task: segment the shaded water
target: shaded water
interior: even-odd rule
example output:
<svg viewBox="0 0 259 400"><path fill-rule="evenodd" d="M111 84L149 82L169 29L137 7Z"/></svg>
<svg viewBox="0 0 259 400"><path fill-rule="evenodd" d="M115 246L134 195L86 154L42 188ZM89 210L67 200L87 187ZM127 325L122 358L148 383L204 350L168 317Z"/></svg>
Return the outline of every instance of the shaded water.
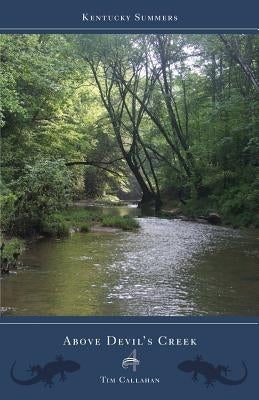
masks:
<svg viewBox="0 0 259 400"><path fill-rule="evenodd" d="M177 220L151 218L139 218L141 229L136 233L125 232L117 233L74 233L71 237L60 240L42 239L30 245L24 256L24 267L11 275L1 279L1 306L8 309L4 315L240 315L259 315L259 234L236 231L231 229ZM135 216L138 212L136 208L114 207L111 212L123 215L130 213ZM103 208L103 213L110 213L109 208Z"/></svg>

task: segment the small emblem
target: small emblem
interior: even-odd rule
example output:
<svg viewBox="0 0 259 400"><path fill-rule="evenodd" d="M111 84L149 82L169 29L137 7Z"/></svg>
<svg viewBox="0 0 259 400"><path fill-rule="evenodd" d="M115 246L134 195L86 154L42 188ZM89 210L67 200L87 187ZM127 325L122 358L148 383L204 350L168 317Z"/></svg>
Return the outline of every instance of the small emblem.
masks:
<svg viewBox="0 0 259 400"><path fill-rule="evenodd" d="M136 371L136 367L139 366L140 362L137 358L137 352L135 348L132 353L127 357L123 359L122 363L122 367L125 369L129 369L127 368L132 367L132 369L135 373Z"/></svg>

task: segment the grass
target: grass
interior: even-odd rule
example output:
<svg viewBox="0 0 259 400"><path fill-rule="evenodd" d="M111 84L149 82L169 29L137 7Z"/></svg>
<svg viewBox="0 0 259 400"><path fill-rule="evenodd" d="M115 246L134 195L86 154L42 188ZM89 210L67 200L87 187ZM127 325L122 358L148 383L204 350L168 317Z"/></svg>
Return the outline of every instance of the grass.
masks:
<svg viewBox="0 0 259 400"><path fill-rule="evenodd" d="M71 208L66 210L59 214L59 218L61 217L65 223L69 225L70 227L75 228L82 232L89 232L92 226L97 224L106 227L115 227L124 230L129 231L133 231L139 228L139 224L134 218L126 216L126 217L107 215L102 215L102 213L94 212L88 210Z"/></svg>
<svg viewBox="0 0 259 400"><path fill-rule="evenodd" d="M119 228L126 231L133 231L139 228L139 224L136 220L131 217L129 217L111 216L107 215L108 216L103 216L101 222L103 226L108 227L112 227Z"/></svg>
<svg viewBox="0 0 259 400"><path fill-rule="evenodd" d="M100 217L98 213L83 209L77 208L70 208L68 209L63 211L62 213L62 217L68 222L72 222L76 224L85 222L89 222L90 223L98 221Z"/></svg>

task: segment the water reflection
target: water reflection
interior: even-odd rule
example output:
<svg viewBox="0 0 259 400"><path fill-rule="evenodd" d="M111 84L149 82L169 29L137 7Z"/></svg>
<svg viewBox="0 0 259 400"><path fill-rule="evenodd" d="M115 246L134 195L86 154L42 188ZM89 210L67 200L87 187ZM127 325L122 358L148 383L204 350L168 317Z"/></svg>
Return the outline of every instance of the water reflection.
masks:
<svg viewBox="0 0 259 400"><path fill-rule="evenodd" d="M107 233L73 234L70 238L62 240L41 240L31 245L25 256L25 267L17 273L2 279L2 306L7 308L5 315L259 315L259 292L258 239L255 235L224 228L176 220L169 220L153 218L139 218L141 229L136 233L124 233L111 234ZM127 208L113 207L114 213L126 212ZM136 214L138 209L132 209Z"/></svg>

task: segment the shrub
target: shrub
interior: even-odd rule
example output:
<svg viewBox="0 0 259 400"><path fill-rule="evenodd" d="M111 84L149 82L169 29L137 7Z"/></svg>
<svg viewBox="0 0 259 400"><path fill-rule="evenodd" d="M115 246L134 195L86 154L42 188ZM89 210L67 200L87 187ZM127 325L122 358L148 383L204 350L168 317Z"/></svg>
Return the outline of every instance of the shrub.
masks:
<svg viewBox="0 0 259 400"><path fill-rule="evenodd" d="M62 216L58 214L48 216L42 223L42 226L41 233L48 236L57 237L63 237L68 235L69 233L69 226Z"/></svg>
<svg viewBox="0 0 259 400"><path fill-rule="evenodd" d="M82 223L84 224L81 224L80 229L80 231L86 233L90 231L90 225L86 223Z"/></svg>
<svg viewBox="0 0 259 400"><path fill-rule="evenodd" d="M19 258L23 252L25 248L24 243L23 241L17 238L12 238L14 239L3 241L2 240L1 247L1 266L5 266L8 264L10 264L15 267L17 265Z"/></svg>
<svg viewBox="0 0 259 400"><path fill-rule="evenodd" d="M58 210L65 207L70 199L71 191L71 181L70 174L66 166L62 160L55 161L45 160L38 160L33 166L27 165L22 176L13 184L14 194L9 194L3 198L2 205L3 229L9 234L25 237L41 231L43 223L46 223L46 218Z"/></svg>
<svg viewBox="0 0 259 400"><path fill-rule="evenodd" d="M17 197L14 193L10 192L8 194L2 195L0 197L1 218L1 229L4 231L8 231L9 233L13 231L15 223L15 213L14 213L16 201L17 201Z"/></svg>

